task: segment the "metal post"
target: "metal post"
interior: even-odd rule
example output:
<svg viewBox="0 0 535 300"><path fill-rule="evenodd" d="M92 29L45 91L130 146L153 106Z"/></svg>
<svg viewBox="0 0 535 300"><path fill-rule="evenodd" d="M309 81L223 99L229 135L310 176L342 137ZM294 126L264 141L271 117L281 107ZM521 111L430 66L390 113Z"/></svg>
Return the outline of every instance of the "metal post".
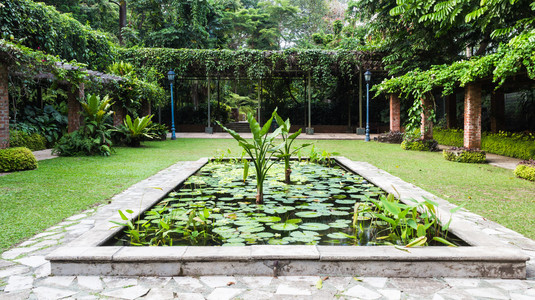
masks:
<svg viewBox="0 0 535 300"><path fill-rule="evenodd" d="M211 134L213 133L213 129L211 126L211 88L210 79L208 76L208 87L207 112L208 113L207 120L207 126L205 129L205 133L209 133Z"/></svg>
<svg viewBox="0 0 535 300"><path fill-rule="evenodd" d="M313 129L311 125L311 78L310 73L309 71L307 80L308 80L307 94L308 100L308 126L306 129L306 134L309 135L313 135L314 133Z"/></svg>
<svg viewBox="0 0 535 300"><path fill-rule="evenodd" d="M366 106L366 128L365 137L365 141L368 142L370 141L369 124L369 84L367 81L366 86L366 101L367 99Z"/></svg>
<svg viewBox="0 0 535 300"><path fill-rule="evenodd" d="M173 90L173 83L171 80L170 84L171 96L171 127L172 135L171 140L176 140L175 130L174 115L174 107Z"/></svg>

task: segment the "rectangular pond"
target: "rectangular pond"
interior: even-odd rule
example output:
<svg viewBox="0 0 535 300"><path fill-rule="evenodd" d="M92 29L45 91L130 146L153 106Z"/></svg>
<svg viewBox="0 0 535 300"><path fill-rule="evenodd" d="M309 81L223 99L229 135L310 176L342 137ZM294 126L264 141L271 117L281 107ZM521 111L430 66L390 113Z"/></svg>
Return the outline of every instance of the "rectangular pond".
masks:
<svg viewBox="0 0 535 300"><path fill-rule="evenodd" d="M230 167L222 172L227 176L216 178L207 170L197 173L209 160L205 158L195 162L179 163L135 185L115 197L108 209L108 217L104 217L88 232L69 244L48 255L54 275L184 276L211 275L274 275L378 276L401 277L460 277L525 278L527 255L480 231L464 217L471 213L461 210L451 216L450 212L455 206L369 164L338 157L337 161L344 169L325 171L335 176L327 178L314 166L293 174L294 188L289 190L275 178L269 181L264 205L260 208L254 204L255 188L240 180L241 170ZM396 244L396 240L384 240L381 230L353 232L347 230L356 201L368 198L377 198L382 190L399 196L400 200L408 204L428 199L438 203L437 215L445 224L451 218L450 232L459 239L460 247L433 246L410 248L377 245L385 242ZM111 228L114 222L122 222L117 210L131 209L131 219L150 223L155 215L170 209L187 210L186 203L197 203L200 212L209 215L218 229L214 235L220 237L203 244L223 246L187 246L178 237L170 247L129 246L129 239L121 236L121 227ZM215 183L226 188L224 193L212 190L207 183ZM317 173L315 180L311 182L301 173ZM347 238L352 235L361 237L357 239ZM198 192L190 191L195 186ZM216 196L222 201L213 201ZM362 222L367 218L364 212Z"/></svg>

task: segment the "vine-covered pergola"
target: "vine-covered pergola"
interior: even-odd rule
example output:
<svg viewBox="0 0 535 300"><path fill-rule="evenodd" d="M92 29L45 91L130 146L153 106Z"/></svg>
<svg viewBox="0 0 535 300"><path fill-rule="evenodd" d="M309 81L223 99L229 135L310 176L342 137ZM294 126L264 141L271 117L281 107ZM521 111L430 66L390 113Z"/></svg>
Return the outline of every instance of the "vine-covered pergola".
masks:
<svg viewBox="0 0 535 300"><path fill-rule="evenodd" d="M80 112L81 108L79 100L84 98L84 90L86 82L90 81L105 85L112 83L118 83L125 84L129 82L127 78L86 69L85 65L74 62L66 62L53 56L2 40L0 43L0 149L9 147L9 94L8 89L10 76L19 77L35 81L48 80L55 82L57 86L65 90L67 94L68 118L68 132L72 132L76 130L80 127ZM116 105L115 109L114 120L115 125L121 124L126 112L125 108ZM150 114L150 105L148 101L143 101L142 114Z"/></svg>
<svg viewBox="0 0 535 300"><path fill-rule="evenodd" d="M164 75L172 69L180 80L255 80L260 87L265 80L276 78L290 78L302 80L305 84L305 94L308 105L307 112L307 133L312 134L311 90L313 86L319 86L330 78L339 78L343 77L359 88L359 106L362 107L362 74L367 70L377 73L383 73L382 53L372 52L350 51L298 50L294 49L278 51L246 50L220 50L146 48L142 49L128 49L120 51L120 57L125 60L140 68L154 68ZM208 113L206 132L212 132L210 117L210 113ZM258 115L260 118L260 112L262 100L260 91L258 97ZM208 104L210 103L211 95L210 85L208 85ZM359 118L362 128L362 111Z"/></svg>

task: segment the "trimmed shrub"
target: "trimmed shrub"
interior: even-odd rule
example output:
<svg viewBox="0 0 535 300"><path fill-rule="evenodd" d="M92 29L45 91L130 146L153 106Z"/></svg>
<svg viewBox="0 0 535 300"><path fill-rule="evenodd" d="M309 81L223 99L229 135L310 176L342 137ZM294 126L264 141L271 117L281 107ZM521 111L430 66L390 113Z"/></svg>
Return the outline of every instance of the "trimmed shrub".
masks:
<svg viewBox="0 0 535 300"><path fill-rule="evenodd" d="M403 133L399 132L389 132L379 135L378 140L380 142L386 143L401 144L403 140Z"/></svg>
<svg viewBox="0 0 535 300"><path fill-rule="evenodd" d="M457 162L468 163L486 163L486 153L483 151L472 149L462 147L458 148L456 147L450 148L452 149L443 150L443 155L446 160Z"/></svg>
<svg viewBox="0 0 535 300"><path fill-rule="evenodd" d="M535 181L535 160L531 159L530 160L526 160L519 163L515 169L514 172L515 175L521 178L523 178L531 181Z"/></svg>
<svg viewBox="0 0 535 300"><path fill-rule="evenodd" d="M496 134L490 133L482 133L482 146L480 149L490 153L523 159L535 158L535 136L530 133L511 133L502 131ZM450 146L463 147L463 130L459 129L434 129L433 137L441 144Z"/></svg>
<svg viewBox="0 0 535 300"><path fill-rule="evenodd" d="M405 150L427 151L438 151L438 144L436 140L432 139L428 140L413 139L407 140L406 138L401 144L401 148Z"/></svg>
<svg viewBox="0 0 535 300"><path fill-rule="evenodd" d="M46 149L46 145L47 141L43 136L37 133L29 134L23 131L14 130L10 130L10 147L25 147L33 151L41 150Z"/></svg>
<svg viewBox="0 0 535 300"><path fill-rule="evenodd" d="M35 157L31 151L27 148L23 147L0 149L0 172L8 172L15 171L36 169L38 165Z"/></svg>

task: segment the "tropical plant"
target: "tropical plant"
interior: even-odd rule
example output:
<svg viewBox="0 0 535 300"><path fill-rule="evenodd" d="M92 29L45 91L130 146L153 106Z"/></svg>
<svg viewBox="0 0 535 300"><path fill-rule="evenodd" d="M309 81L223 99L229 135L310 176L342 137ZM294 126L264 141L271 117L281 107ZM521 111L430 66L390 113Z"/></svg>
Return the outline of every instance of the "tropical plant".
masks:
<svg viewBox="0 0 535 300"><path fill-rule="evenodd" d="M153 115L145 116L141 118L137 117L132 122L132 118L128 115L124 118L124 125L118 126L117 131L123 134L124 142L126 144L133 147L140 147L140 142L144 139L152 139L156 137L156 136L151 130L152 119Z"/></svg>
<svg viewBox="0 0 535 300"><path fill-rule="evenodd" d="M273 114L278 125L281 130L281 136L283 140L283 146L278 152L278 157L284 159L285 169L285 180L286 184L291 184L291 174L290 159L292 155L301 149L312 144L306 143L294 148L292 151L291 145L300 134L302 130L301 128L296 132L290 135L290 130L291 126L289 117L285 122L275 111Z"/></svg>
<svg viewBox="0 0 535 300"><path fill-rule="evenodd" d="M84 124L77 130L69 134L63 136L56 145L53 152L62 156L91 155L99 154L104 156L108 156L112 153L111 126L108 122L113 112L111 109L112 104L111 100L107 95L101 99L100 96L88 94L85 102L81 101L82 111L84 118Z"/></svg>
<svg viewBox="0 0 535 300"><path fill-rule="evenodd" d="M236 132L223 126L219 121L215 121L234 138L250 157L254 165L256 174L257 187L256 204L263 204L263 185L267 172L275 162L271 158L284 146L284 142L275 147L273 143L275 138L280 134L282 130L281 127L277 128L273 133L269 134L272 122L276 112L275 110L270 118L262 128L251 113L247 114L247 118L253 137L253 144L243 138Z"/></svg>

